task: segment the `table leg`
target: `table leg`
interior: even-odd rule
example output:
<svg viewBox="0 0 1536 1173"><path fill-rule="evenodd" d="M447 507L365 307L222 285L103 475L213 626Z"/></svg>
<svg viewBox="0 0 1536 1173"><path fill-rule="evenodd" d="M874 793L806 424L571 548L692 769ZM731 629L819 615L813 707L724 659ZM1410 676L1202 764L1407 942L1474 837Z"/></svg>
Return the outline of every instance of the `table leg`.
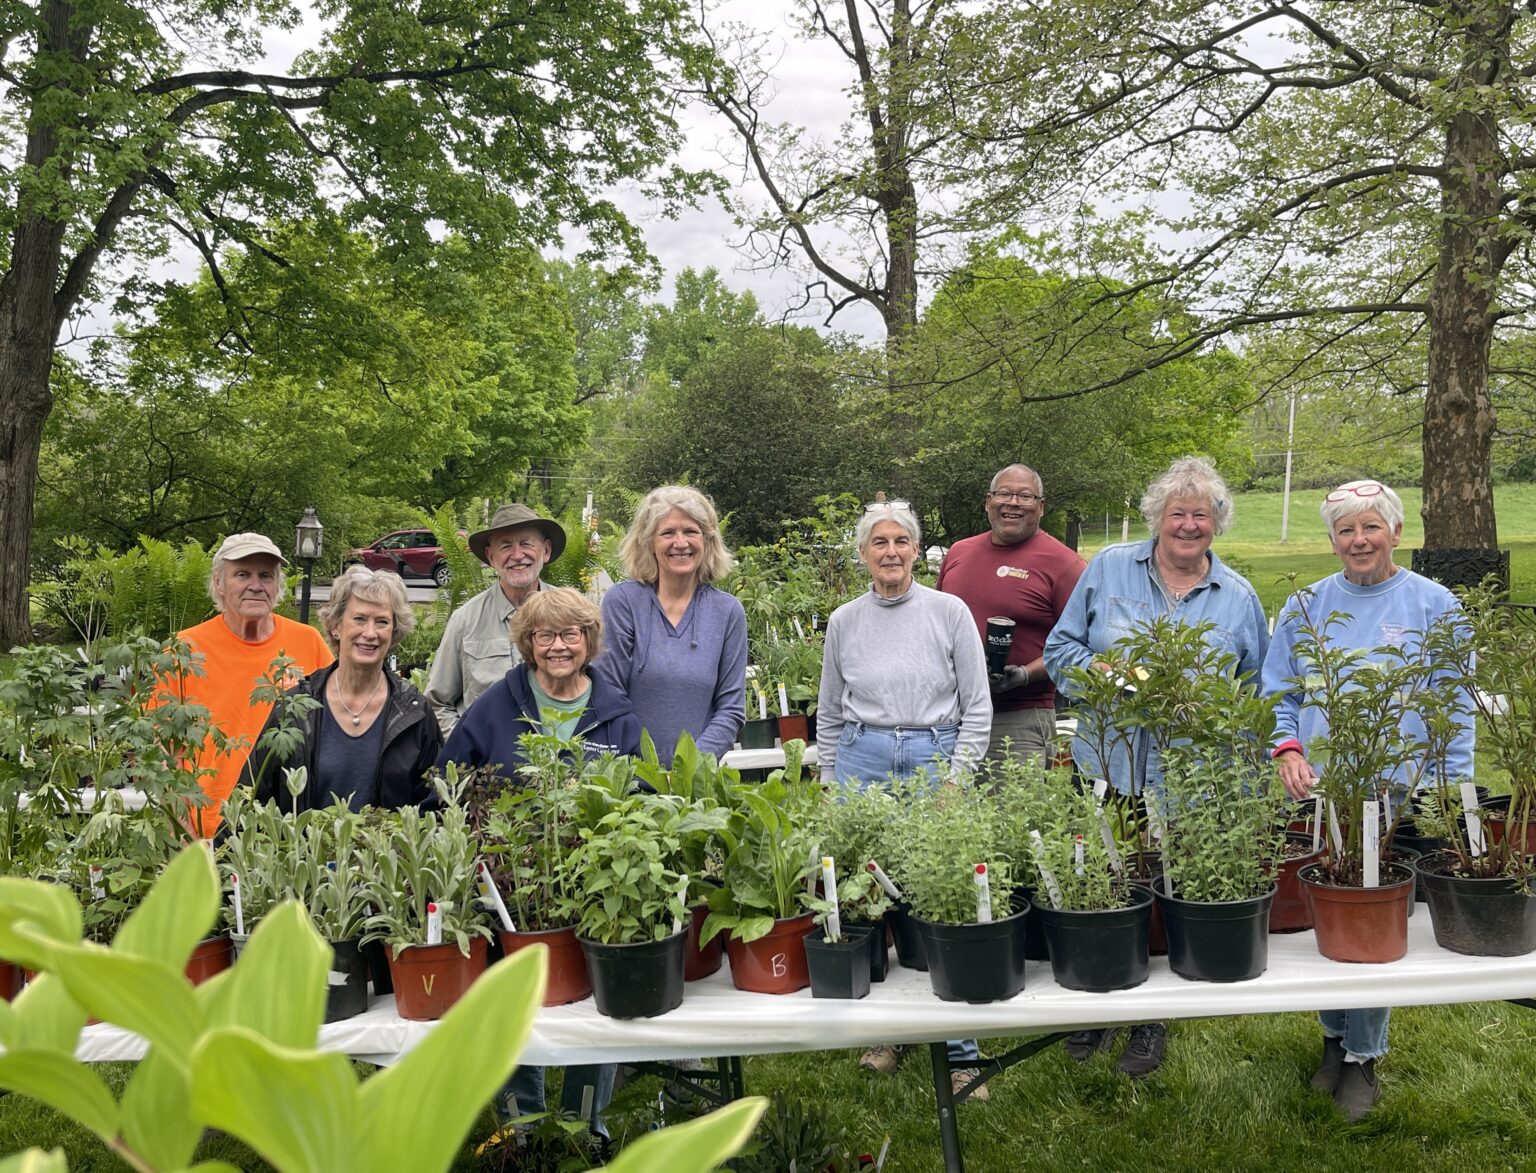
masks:
<svg viewBox="0 0 1536 1173"><path fill-rule="evenodd" d="M964 1173L964 1167L952 1090L950 1065L946 1042L930 1043L932 1077L939 1119L945 1173Z"/></svg>

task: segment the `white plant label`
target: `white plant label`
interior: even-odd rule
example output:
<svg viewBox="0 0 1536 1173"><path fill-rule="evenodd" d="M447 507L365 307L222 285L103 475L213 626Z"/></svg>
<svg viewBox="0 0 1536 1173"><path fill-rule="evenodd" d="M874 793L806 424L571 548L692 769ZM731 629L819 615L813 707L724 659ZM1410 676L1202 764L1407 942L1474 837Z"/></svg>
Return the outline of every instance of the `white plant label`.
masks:
<svg viewBox="0 0 1536 1173"><path fill-rule="evenodd" d="M990 885L987 863L977 863L974 868L973 876L977 891L977 923L989 923L993 920L992 913Z"/></svg>
<svg viewBox="0 0 1536 1173"><path fill-rule="evenodd" d="M1164 839L1164 822L1161 812L1155 803L1146 803L1145 808L1148 830L1151 841L1155 843L1162 843Z"/></svg>
<svg viewBox="0 0 1536 1173"><path fill-rule="evenodd" d="M1380 886L1380 837L1379 804L1372 799L1362 803L1363 863L1363 888L1375 888Z"/></svg>
<svg viewBox="0 0 1536 1173"><path fill-rule="evenodd" d="M1051 871L1047 868L1045 860L1045 846L1038 830L1030 830L1030 837L1039 872L1046 887L1047 894L1054 908L1059 909L1063 907L1063 898L1059 885Z"/></svg>
<svg viewBox="0 0 1536 1173"><path fill-rule="evenodd" d="M1112 870L1118 873L1123 872L1123 862L1116 846L1112 832L1107 820L1104 816L1102 804L1096 808L1096 818Z"/></svg>
<svg viewBox="0 0 1536 1173"><path fill-rule="evenodd" d="M232 885L232 904L235 921L235 930L238 935L244 936L246 931L244 922L241 886L238 875L232 873L231 877Z"/></svg>
<svg viewBox="0 0 1536 1173"><path fill-rule="evenodd" d="M91 894L93 898L98 900L105 899L107 894L103 881L103 869L97 865L90 865L89 870L89 877Z"/></svg>
<svg viewBox="0 0 1536 1173"><path fill-rule="evenodd" d="M1471 782L1463 782L1460 787L1460 791L1465 819L1468 848L1473 857L1481 857L1486 851L1484 836L1475 784Z"/></svg>
<svg viewBox="0 0 1536 1173"><path fill-rule="evenodd" d="M832 905L826 924L826 937L833 941L840 941L842 936L839 910L837 902L837 888L834 858L830 856L822 856L821 861L821 870L825 890Z"/></svg>
<svg viewBox="0 0 1536 1173"><path fill-rule="evenodd" d="M883 870L875 860L869 860L866 867L874 876L877 882L892 899L903 900L903 894Z"/></svg>
<svg viewBox="0 0 1536 1173"><path fill-rule="evenodd" d="M1106 796L1108 789L1108 781L1102 778L1097 780L1093 784L1093 793L1096 801L1101 804Z"/></svg>
<svg viewBox="0 0 1536 1173"><path fill-rule="evenodd" d="M808 897L814 898L820 863L822 856L819 843L812 845L809 858L809 862L813 870L806 878L806 893ZM835 892L829 894L829 898L835 900Z"/></svg>
<svg viewBox="0 0 1536 1173"><path fill-rule="evenodd" d="M884 1165L891 1144L891 1140L888 1135L883 1141L876 1159L875 1168L875 1173L882 1173Z"/></svg>
<svg viewBox="0 0 1536 1173"><path fill-rule="evenodd" d="M1312 819L1312 850L1315 852L1321 850L1324 818L1323 799L1322 793L1317 793L1314 798L1314 807Z"/></svg>
<svg viewBox="0 0 1536 1173"><path fill-rule="evenodd" d="M426 939L426 945L440 945L442 941L442 922L441 913L438 906L434 901L427 904Z"/></svg>
<svg viewBox="0 0 1536 1173"><path fill-rule="evenodd" d="M767 700L766 695L761 688L755 688L758 702L759 714L759 719L764 721L767 717Z"/></svg>
<svg viewBox="0 0 1536 1173"><path fill-rule="evenodd" d="M1075 874L1079 876L1085 876L1085 848L1084 837L1080 834L1076 834L1074 844L1074 860Z"/></svg>
<svg viewBox="0 0 1536 1173"><path fill-rule="evenodd" d="M795 628L798 638L803 642L805 639L805 634L798 616L792 616L792 622Z"/></svg>
<svg viewBox="0 0 1536 1173"><path fill-rule="evenodd" d="M1327 822L1329 835L1335 855L1342 856L1344 852L1344 840L1334 804L1330 801L1327 807Z"/></svg>
<svg viewBox="0 0 1536 1173"><path fill-rule="evenodd" d="M786 687L784 683L780 682L777 686L777 694L780 711L780 715L786 717L790 715L790 709L788 700Z"/></svg>
<svg viewBox="0 0 1536 1173"><path fill-rule="evenodd" d="M685 874L680 877L679 890L679 902L685 909L687 906L687 895L689 883L689 877ZM672 932L674 936L683 930L682 917L675 915L672 924ZM592 1090L588 1084L587 1091Z"/></svg>
<svg viewBox="0 0 1536 1173"><path fill-rule="evenodd" d="M482 860L477 863L477 879L479 890L483 898L491 902L503 929L508 932L517 932L516 925L511 917L487 864Z"/></svg>

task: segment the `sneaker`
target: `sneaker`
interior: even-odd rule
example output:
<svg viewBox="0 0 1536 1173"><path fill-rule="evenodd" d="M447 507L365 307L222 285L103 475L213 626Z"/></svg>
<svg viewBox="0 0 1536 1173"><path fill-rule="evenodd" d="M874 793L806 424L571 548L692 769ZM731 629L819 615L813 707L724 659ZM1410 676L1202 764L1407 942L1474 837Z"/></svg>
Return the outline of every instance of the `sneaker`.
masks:
<svg viewBox="0 0 1536 1173"><path fill-rule="evenodd" d="M1137 1024L1131 1028L1128 1042L1118 1064L1120 1070L1133 1078L1142 1078L1157 1070L1163 1060L1167 1039L1166 1025L1159 1023Z"/></svg>
<svg viewBox="0 0 1536 1173"><path fill-rule="evenodd" d="M1376 1076L1374 1059L1361 1062L1342 1062L1338 1085L1334 1092L1334 1103L1352 1124L1367 1118L1380 1096L1380 1089Z"/></svg>
<svg viewBox="0 0 1536 1173"><path fill-rule="evenodd" d="M1324 1036L1324 1046L1321 1064L1311 1077L1310 1084L1314 1089L1331 1093L1335 1091L1339 1084L1345 1052L1341 1037Z"/></svg>
<svg viewBox="0 0 1536 1173"><path fill-rule="evenodd" d="M958 1097L965 1087L980 1076L980 1068L951 1068L951 1077L952 1095ZM986 1101L990 1099L990 1093L987 1084L980 1083L975 1085L966 1097L966 1101Z"/></svg>
<svg viewBox="0 0 1536 1173"><path fill-rule="evenodd" d="M864 1053L859 1062L859 1066L863 1069L886 1075L894 1075L901 1065L910 1049L910 1045L886 1045L882 1044L870 1048Z"/></svg>
<svg viewBox="0 0 1536 1173"><path fill-rule="evenodd" d="M1083 1030L1071 1033L1063 1042L1064 1049L1070 1058L1078 1062L1085 1062L1095 1054L1109 1048L1118 1036L1121 1028L1111 1028Z"/></svg>

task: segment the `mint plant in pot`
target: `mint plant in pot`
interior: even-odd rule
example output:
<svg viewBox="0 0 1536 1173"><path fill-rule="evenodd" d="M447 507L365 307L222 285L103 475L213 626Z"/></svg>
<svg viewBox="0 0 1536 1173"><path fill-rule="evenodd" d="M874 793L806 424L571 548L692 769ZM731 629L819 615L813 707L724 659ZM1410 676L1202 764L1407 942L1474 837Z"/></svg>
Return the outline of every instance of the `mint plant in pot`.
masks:
<svg viewBox="0 0 1536 1173"><path fill-rule="evenodd" d="M922 937L932 989L941 1000L980 1003L1008 999L1023 989L1025 974L1024 938L1028 901L1013 902L1019 878L1008 834L1009 822L989 792L964 780L931 788L924 782L900 786L890 836L904 846L887 867L910 903L914 923Z"/></svg>
<svg viewBox="0 0 1536 1173"><path fill-rule="evenodd" d="M867 865L887 856L888 828L897 811L896 801L884 787L871 787L861 790L849 788L835 795L825 794L815 813L813 835L823 855L835 860L837 884L836 902L842 935L862 938L868 946L870 981L882 982L886 979L888 954L885 916L896 904ZM827 913L818 914L818 923L826 923Z"/></svg>
<svg viewBox="0 0 1536 1173"><path fill-rule="evenodd" d="M1425 640L1426 652L1451 667L1479 713L1478 750L1509 777L1508 807L1497 813L1476 806L1481 799L1469 782L1458 785L1445 767L1435 770L1429 787L1419 793L1416 823L1424 842L1444 845L1418 861L1419 883L1427 900L1437 944L1452 951L1481 956L1518 956L1536 951L1536 894L1533 890L1533 802L1536 798L1536 628L1522 622L1512 609L1501 605L1493 588L1486 585L1463 595L1464 618L1434 624Z"/></svg>
<svg viewBox="0 0 1536 1173"><path fill-rule="evenodd" d="M792 742L786 748L786 766L761 784L740 784L733 788L723 826L716 833L721 846L723 886L709 895L710 911L701 937L704 943L725 932L733 984L739 989L772 994L792 993L809 985L803 937L811 929L815 899L811 892L820 859L809 825L821 788L800 778L800 743Z"/></svg>
<svg viewBox="0 0 1536 1173"><path fill-rule="evenodd" d="M686 877L680 870L682 844L689 828L687 804L677 796L646 794L619 796L588 783L583 786L589 814L580 820L570 865L581 886L581 909L578 936L591 972L596 1009L615 1018L655 1017L679 1006L684 996L685 905Z"/></svg>
<svg viewBox="0 0 1536 1173"><path fill-rule="evenodd" d="M402 1018L417 1020L439 1019L469 988L486 966L489 931L477 906L476 845L468 827L466 812L454 801L439 812L422 812L410 807L367 813L360 837L366 897L372 910L365 923L365 940L381 940L386 944L397 1009Z"/></svg>

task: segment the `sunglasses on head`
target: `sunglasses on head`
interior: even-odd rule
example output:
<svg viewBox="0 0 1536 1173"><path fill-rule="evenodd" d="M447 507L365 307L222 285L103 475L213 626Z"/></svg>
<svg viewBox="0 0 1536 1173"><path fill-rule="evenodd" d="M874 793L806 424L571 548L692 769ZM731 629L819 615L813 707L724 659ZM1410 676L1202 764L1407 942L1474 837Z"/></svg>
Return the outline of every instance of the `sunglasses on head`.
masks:
<svg viewBox="0 0 1536 1173"><path fill-rule="evenodd" d="M1343 486L1328 493L1325 498L1325 502L1332 503L1338 502L1346 499L1351 495L1363 498L1370 498L1383 494L1386 490L1385 486L1376 481L1372 481L1357 485L1349 485Z"/></svg>

